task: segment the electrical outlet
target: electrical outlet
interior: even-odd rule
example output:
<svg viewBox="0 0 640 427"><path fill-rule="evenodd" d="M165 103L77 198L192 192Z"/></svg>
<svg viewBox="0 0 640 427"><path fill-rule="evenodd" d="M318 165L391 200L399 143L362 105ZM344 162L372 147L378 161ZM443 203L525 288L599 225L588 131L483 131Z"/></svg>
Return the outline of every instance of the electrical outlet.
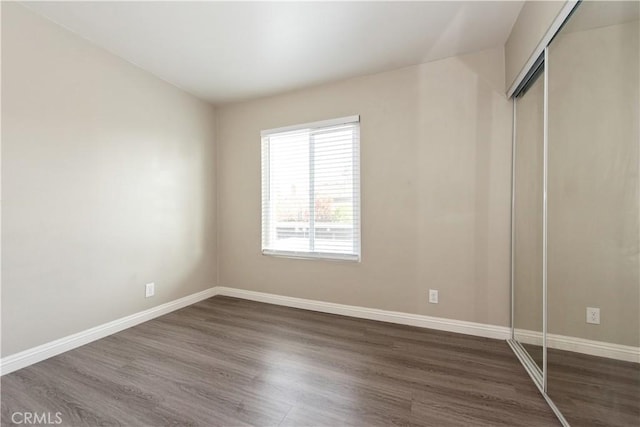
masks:
<svg viewBox="0 0 640 427"><path fill-rule="evenodd" d="M145 296L146 298L154 296L155 292L155 284L153 283L149 283L145 285Z"/></svg>
<svg viewBox="0 0 640 427"><path fill-rule="evenodd" d="M593 324L600 324L600 310L599 308L587 307L586 310L586 323Z"/></svg>
<svg viewBox="0 0 640 427"><path fill-rule="evenodd" d="M438 290L429 289L429 303L437 304L438 302Z"/></svg>

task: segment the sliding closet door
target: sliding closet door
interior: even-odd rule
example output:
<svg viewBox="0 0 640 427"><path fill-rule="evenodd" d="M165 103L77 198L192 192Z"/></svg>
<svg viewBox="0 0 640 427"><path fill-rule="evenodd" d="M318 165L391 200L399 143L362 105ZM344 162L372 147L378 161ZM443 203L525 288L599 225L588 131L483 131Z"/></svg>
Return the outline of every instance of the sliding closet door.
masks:
<svg viewBox="0 0 640 427"><path fill-rule="evenodd" d="M549 46L548 74L549 150L548 191L548 351L547 392L568 421L573 426L592 425L623 426L640 425L640 336L639 177L640 63L639 2L583 2Z"/></svg>
<svg viewBox="0 0 640 427"><path fill-rule="evenodd" d="M515 133L514 160L515 166L514 179L513 270L514 337L524 348L541 372L543 360L542 344L543 318L543 292L542 281L543 171L544 109L544 73L541 71L530 80L527 86L515 100Z"/></svg>

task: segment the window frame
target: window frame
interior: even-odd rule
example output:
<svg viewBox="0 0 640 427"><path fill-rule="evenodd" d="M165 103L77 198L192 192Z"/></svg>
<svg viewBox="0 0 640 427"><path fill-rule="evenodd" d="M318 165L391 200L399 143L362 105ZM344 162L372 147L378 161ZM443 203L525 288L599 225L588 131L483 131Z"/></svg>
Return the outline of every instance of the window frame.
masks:
<svg viewBox="0 0 640 427"><path fill-rule="evenodd" d="M269 256L302 259L361 262L361 208L360 155L360 115L353 115L344 117L270 129L261 131L261 191L262 195L261 204L261 255ZM271 168L269 149L267 141L269 137L278 134L306 130L311 132L320 131L326 128L348 124L357 126L357 131L352 140L353 157L352 161L353 221L353 245L354 253L348 253L305 251L270 249L268 244L265 245L265 225L271 228L273 215L265 210L264 201L269 199L271 188L270 184ZM313 155L313 138L311 138L309 155L310 165L309 178L310 184L309 195L313 194L313 186L315 171ZM315 207L313 203L313 197L309 197L310 201L310 221L309 232L312 243L316 228L310 225L314 223ZM270 235L271 231L267 231L266 236ZM272 210L273 205L269 205Z"/></svg>

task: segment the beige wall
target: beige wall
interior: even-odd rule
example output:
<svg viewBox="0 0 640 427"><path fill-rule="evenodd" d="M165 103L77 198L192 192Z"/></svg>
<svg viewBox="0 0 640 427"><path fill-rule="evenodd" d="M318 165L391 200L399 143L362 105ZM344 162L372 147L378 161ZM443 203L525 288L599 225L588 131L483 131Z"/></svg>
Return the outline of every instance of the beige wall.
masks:
<svg viewBox="0 0 640 427"><path fill-rule="evenodd" d="M215 221L215 189L213 108L34 14L17 4L2 2L2 356L8 355L213 286L216 278ZM157 296L144 299L144 283L154 281Z"/></svg>
<svg viewBox="0 0 640 427"><path fill-rule="evenodd" d="M640 100L640 31L637 21L563 34L555 39L550 48L549 73L549 280L549 332L633 346L640 346L640 299L639 172L638 168ZM601 311L601 325L590 325L585 322L586 307L599 307ZM574 18L579 19L590 11L578 9Z"/></svg>
<svg viewBox="0 0 640 427"><path fill-rule="evenodd" d="M218 109L217 141L220 161L218 165L219 212L219 285L305 298L508 326L510 313L509 262L511 103L505 99L503 48L486 51L345 81L278 96L231 105ZM311 261L261 256L260 229L261 178L260 167L260 130L360 113L361 115L362 263ZM428 304L428 288L440 289L440 304Z"/></svg>
<svg viewBox="0 0 640 427"><path fill-rule="evenodd" d="M565 4L565 0L547 1L536 1L528 0L525 3L514 25L511 33L505 45L505 67L506 69L505 90L508 90L524 67L535 49Z"/></svg>

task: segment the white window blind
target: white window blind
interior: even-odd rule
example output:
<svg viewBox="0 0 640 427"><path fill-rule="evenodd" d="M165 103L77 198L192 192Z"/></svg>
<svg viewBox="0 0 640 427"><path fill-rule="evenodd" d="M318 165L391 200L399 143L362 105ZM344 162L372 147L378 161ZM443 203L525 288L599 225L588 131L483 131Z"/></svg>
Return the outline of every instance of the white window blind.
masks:
<svg viewBox="0 0 640 427"><path fill-rule="evenodd" d="M263 131L261 135L262 140L262 254L299 257L356 260L360 260L360 199L359 176L359 115L345 118Z"/></svg>

